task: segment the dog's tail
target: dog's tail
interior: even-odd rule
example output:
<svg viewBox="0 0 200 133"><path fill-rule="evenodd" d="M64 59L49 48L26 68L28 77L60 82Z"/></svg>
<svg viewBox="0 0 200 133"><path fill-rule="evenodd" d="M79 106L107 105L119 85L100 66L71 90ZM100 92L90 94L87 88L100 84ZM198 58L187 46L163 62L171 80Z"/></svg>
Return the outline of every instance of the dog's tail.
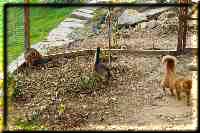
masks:
<svg viewBox="0 0 200 133"><path fill-rule="evenodd" d="M166 64L166 71L169 72L175 72L176 62L176 58L175 57L170 55L167 55L163 57L162 60L162 64Z"/></svg>

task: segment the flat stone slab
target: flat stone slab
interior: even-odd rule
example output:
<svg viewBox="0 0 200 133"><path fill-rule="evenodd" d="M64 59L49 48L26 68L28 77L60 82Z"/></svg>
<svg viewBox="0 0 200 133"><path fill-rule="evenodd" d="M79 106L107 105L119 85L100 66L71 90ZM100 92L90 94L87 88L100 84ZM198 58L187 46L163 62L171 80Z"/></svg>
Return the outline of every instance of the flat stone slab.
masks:
<svg viewBox="0 0 200 133"><path fill-rule="evenodd" d="M71 33L69 31L67 35L65 32L55 32L50 34L49 33L49 37L57 36L61 36L64 37L68 35L69 34Z"/></svg>
<svg viewBox="0 0 200 133"><path fill-rule="evenodd" d="M148 17L149 16L151 16L159 14L172 8L173 7L161 7L163 8L158 8L144 11L143 14Z"/></svg>
<svg viewBox="0 0 200 133"><path fill-rule="evenodd" d="M163 7L165 8L161 7L163 8L159 8L143 11L145 12L140 13L136 11L135 11L132 9L128 9L123 12L122 15L118 18L120 26L121 25L131 25L136 24L140 22L142 22L148 20L148 17L156 15L168 10L172 8L173 7Z"/></svg>
<svg viewBox="0 0 200 133"><path fill-rule="evenodd" d="M67 18L62 22L77 22L83 24L87 23L87 20L83 20L75 18Z"/></svg>
<svg viewBox="0 0 200 133"><path fill-rule="evenodd" d="M119 23L119 25L132 25L143 21L147 20L147 17L143 14L131 9L127 9L127 11L126 9L118 19Z"/></svg>
<svg viewBox="0 0 200 133"><path fill-rule="evenodd" d="M69 27L64 28L62 27L61 29L60 24L58 27L52 30L51 29L50 35L52 33L56 33L54 32L59 33L69 33L73 31L73 29L68 26Z"/></svg>
<svg viewBox="0 0 200 133"><path fill-rule="evenodd" d="M92 0L87 3L95 3L108 2L112 0L110 0Z"/></svg>
<svg viewBox="0 0 200 133"><path fill-rule="evenodd" d="M73 17L85 20L90 20L93 16L93 15L81 12L74 12L70 15Z"/></svg>
<svg viewBox="0 0 200 133"><path fill-rule="evenodd" d="M93 10L94 11L98 9L98 7L82 7L81 9Z"/></svg>
<svg viewBox="0 0 200 133"><path fill-rule="evenodd" d="M64 27L59 27L53 30L49 33L49 36L56 35L66 35L70 34L73 30L73 29L68 27L62 28Z"/></svg>
<svg viewBox="0 0 200 133"><path fill-rule="evenodd" d="M65 22L59 23L61 24L57 27L60 28L65 28L63 29L68 28L72 28L72 29L76 28L80 28L84 27L84 24L77 22L71 21L73 22Z"/></svg>
<svg viewBox="0 0 200 133"><path fill-rule="evenodd" d="M47 40L48 39L50 41L62 41L67 37L65 36L58 35L54 35L52 36L48 36Z"/></svg>
<svg viewBox="0 0 200 133"><path fill-rule="evenodd" d="M62 46L67 44L71 41L66 42L68 41L52 41L54 42L50 42L48 46L50 46L46 48L48 48L56 46Z"/></svg>
<svg viewBox="0 0 200 133"><path fill-rule="evenodd" d="M87 9L81 8L79 9L77 9L77 11L89 14L94 14L94 10Z"/></svg>

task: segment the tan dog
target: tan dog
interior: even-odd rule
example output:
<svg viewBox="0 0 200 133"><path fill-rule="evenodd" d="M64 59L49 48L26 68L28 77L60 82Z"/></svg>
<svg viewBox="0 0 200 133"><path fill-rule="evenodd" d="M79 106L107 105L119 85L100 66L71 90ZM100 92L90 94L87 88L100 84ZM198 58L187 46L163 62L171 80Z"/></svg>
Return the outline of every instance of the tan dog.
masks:
<svg viewBox="0 0 200 133"><path fill-rule="evenodd" d="M174 89L176 92L176 96L178 100L181 100L180 93L182 92L186 93L187 97L187 103L188 107L190 104L190 100L192 84L192 80L182 78L178 79L176 79L176 70L175 72L176 66L176 59L175 57L170 55L167 55L163 57L162 62L162 63L165 67L165 74L163 80L161 81L161 85L164 91L165 91L165 88L169 88L171 92L171 95L175 95L174 93Z"/></svg>

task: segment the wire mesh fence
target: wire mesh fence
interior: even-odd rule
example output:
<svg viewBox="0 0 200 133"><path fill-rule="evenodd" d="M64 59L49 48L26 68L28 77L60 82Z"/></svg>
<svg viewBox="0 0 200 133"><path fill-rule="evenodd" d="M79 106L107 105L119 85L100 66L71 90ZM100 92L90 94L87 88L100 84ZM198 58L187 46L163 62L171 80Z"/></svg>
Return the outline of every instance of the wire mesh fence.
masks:
<svg viewBox="0 0 200 133"><path fill-rule="evenodd" d="M19 106L24 105L20 108L13 109L10 113L9 118L14 117L9 121L11 131L15 122L11 120L15 120L21 119L25 122L32 122L36 129L42 128L33 122L35 121L43 123L45 122L49 130L71 129L69 128L79 126L85 122L87 126L91 124L86 123L93 121L93 123L105 121L105 123L118 124L130 121L134 123L141 124L142 123L135 120L139 112L146 112L140 115L148 124L150 120L144 114L149 111L149 107L159 106L158 110L150 109L159 112L169 107L168 103L176 109L179 103L171 100L162 100L163 92L159 85L162 74L161 55L148 55L142 54L138 55L124 54L118 51L125 49L141 50L150 49L176 49L178 23L176 7L170 11L158 8L139 10L132 8L125 8L123 7L116 19L115 9L111 10L111 18L107 15L108 9L103 6L98 13L96 10L97 18L87 23L71 23L74 19L64 15L61 19L58 10L64 11L68 13L67 8L60 9L36 8L32 8L30 16L31 46L39 41L48 52L50 60L46 62L43 59L38 61L39 66L22 67L22 69L17 69L16 80L14 92L14 105ZM8 40L9 48L17 49L18 46L22 54L24 51L24 33L23 8L19 11L16 9L9 13L8 31L9 36ZM111 48L120 50L112 53L111 60L111 68L108 67L108 52L88 51L84 49L109 48L109 37L111 40ZM179 64L189 63L192 57L185 56L179 58L178 73L182 76L190 76L188 71L185 71L185 66ZM183 114L189 112L188 116L180 116L181 122L171 119L172 123L181 124L191 118L191 114L188 110L184 110ZM51 31L45 29L49 27L49 23L56 20L60 20L52 26ZM162 120L157 114L152 114L152 118L157 122L158 118ZM12 55L13 51L9 51L8 55L10 60L17 57ZM140 16L134 18L133 22L128 21L128 17L133 18L133 16ZM67 36L66 30L74 31ZM100 71L101 77L95 75L97 71ZM17 15L21 19L10 19ZM82 52L73 52L73 50L82 50ZM173 109L169 108L171 112L176 114ZM42 21L41 16L48 19ZM151 125L157 125L153 120ZM84 22L80 18L77 22ZM166 117L168 112L163 112ZM168 124L169 120L164 123ZM108 20L112 20L110 24Z"/></svg>
<svg viewBox="0 0 200 133"><path fill-rule="evenodd" d="M70 7L68 8L57 9L55 8L46 8L40 7L42 8L38 8L32 7L34 8L30 8L30 15L29 13L30 23L28 24L30 27L30 42L31 46L32 46L45 39L48 35L50 31L54 28L69 15L75 9ZM8 22L7 26L8 28L8 40L7 38L8 46L8 63L10 63L16 59L24 52L25 48L24 39L25 41L24 24L24 8L20 7L18 8L9 8L8 10L8 14L7 18ZM47 20L51 19L50 20L50 21Z"/></svg>
<svg viewBox="0 0 200 133"><path fill-rule="evenodd" d="M6 45L8 45L7 50L8 48L8 63L9 63L17 58L24 50L24 19L24 13L23 8L9 8L8 10L8 14L7 18L8 22L7 24L8 30L8 36L7 40L8 44Z"/></svg>

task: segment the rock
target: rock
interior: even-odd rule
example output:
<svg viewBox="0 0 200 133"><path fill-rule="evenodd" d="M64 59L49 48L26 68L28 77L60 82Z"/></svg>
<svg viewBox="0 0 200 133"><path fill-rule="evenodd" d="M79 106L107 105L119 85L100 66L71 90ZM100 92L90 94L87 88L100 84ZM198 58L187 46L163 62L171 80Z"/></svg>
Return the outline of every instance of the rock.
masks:
<svg viewBox="0 0 200 133"><path fill-rule="evenodd" d="M55 29L50 32L49 35L53 35L54 33L54 35L67 34L71 33L73 30L74 29L67 27L69 28L61 28L59 27Z"/></svg>
<svg viewBox="0 0 200 133"><path fill-rule="evenodd" d="M153 21L145 22L141 23L140 26L141 29L147 29L145 28L150 29L151 29L157 26L158 24L156 20L151 20Z"/></svg>
<svg viewBox="0 0 200 133"><path fill-rule="evenodd" d="M168 19L171 18L169 19L177 17L177 13L174 11L168 11L163 13L158 17L159 21L160 19L161 21L166 19L167 17Z"/></svg>
<svg viewBox="0 0 200 133"><path fill-rule="evenodd" d="M63 21L66 22L78 22L82 24L88 23L87 22L87 20L82 20L74 18L67 18Z"/></svg>
<svg viewBox="0 0 200 133"><path fill-rule="evenodd" d="M78 18L84 20L90 20L93 16L93 15L81 12L76 11L78 12L74 12L70 15L73 17Z"/></svg>
<svg viewBox="0 0 200 133"><path fill-rule="evenodd" d="M66 37L67 36L63 35L59 34L61 35L56 35L48 36L47 40L48 39L50 41L63 41L64 37L65 39Z"/></svg>
<svg viewBox="0 0 200 133"><path fill-rule="evenodd" d="M119 25L132 25L140 22L143 21L147 20L146 16L142 15L144 14L139 13L135 10L131 9L127 9L127 11L126 9L118 19L119 23Z"/></svg>
<svg viewBox="0 0 200 133"><path fill-rule="evenodd" d="M106 3L110 0L92 0L87 3Z"/></svg>
<svg viewBox="0 0 200 133"><path fill-rule="evenodd" d="M94 12L94 10L87 9L81 8L77 10L77 11L89 14L93 14Z"/></svg>
<svg viewBox="0 0 200 133"><path fill-rule="evenodd" d="M63 22L57 27L62 29L63 27L64 29L67 28L73 29L76 28L80 28L84 27L84 24L77 22L71 21L73 22Z"/></svg>
<svg viewBox="0 0 200 133"><path fill-rule="evenodd" d="M123 13L125 9L123 8L117 7L112 10L112 14L114 17L118 17ZM136 10L135 9L135 11L136 11Z"/></svg>
<svg viewBox="0 0 200 133"><path fill-rule="evenodd" d="M136 0L136 4L148 4L146 3L150 4L153 4L158 3L158 0Z"/></svg>
<svg viewBox="0 0 200 133"><path fill-rule="evenodd" d="M171 8L173 7L162 7L160 8L153 9L149 10L145 10L147 11L143 12L143 16L144 15L147 17L153 16L161 13L170 9Z"/></svg>

